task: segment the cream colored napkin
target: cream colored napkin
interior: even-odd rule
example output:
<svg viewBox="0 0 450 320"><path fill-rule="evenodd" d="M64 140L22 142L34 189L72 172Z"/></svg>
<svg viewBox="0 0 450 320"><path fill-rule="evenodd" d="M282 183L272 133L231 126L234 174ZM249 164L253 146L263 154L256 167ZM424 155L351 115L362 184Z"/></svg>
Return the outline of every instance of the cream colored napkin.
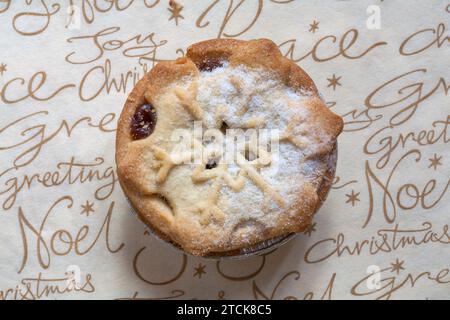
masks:
<svg viewBox="0 0 450 320"><path fill-rule="evenodd" d="M450 232L447 227L450 220L449 84L450 80L449 1L291 1L287 0L233 1L143 1L69 1L48 0L38 1L7 1L0 3L0 287L0 299L69 299L245 298L258 299L446 299L450 292ZM137 80L158 61L179 57L191 43L217 37L246 39L269 38L280 45L281 51L309 72L331 109L344 117L346 131L339 137L339 155L336 181L311 230L272 253L242 261L217 262L183 255L153 238L132 213L117 182L114 158L115 126L125 99Z"/></svg>

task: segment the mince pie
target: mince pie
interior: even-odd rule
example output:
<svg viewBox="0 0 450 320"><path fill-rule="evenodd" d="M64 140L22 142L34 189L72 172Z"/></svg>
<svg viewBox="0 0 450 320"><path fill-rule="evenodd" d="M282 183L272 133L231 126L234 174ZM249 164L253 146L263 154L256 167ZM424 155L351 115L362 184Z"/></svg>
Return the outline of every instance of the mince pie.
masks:
<svg viewBox="0 0 450 320"><path fill-rule="evenodd" d="M274 42L265 39L246 41L227 39L216 39L195 44L188 48L186 56L173 61L160 62L138 83L127 99L118 124L116 151L119 181L128 199L141 219L160 237L189 253L201 256L227 256L236 254L270 239L304 231L310 226L313 215L324 201L332 182L335 170L337 149L336 139L343 127L342 119L327 108L310 77L298 65L282 56Z"/></svg>

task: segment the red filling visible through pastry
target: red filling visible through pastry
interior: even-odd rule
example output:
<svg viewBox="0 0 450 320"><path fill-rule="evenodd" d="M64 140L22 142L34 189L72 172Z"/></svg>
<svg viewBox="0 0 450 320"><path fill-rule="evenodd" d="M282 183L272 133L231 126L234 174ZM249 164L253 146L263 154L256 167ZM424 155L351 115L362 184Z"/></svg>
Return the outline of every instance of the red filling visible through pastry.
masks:
<svg viewBox="0 0 450 320"><path fill-rule="evenodd" d="M150 104L144 104L136 109L136 110L131 121L131 133L132 137L136 140L145 138L152 134L156 125L157 117L156 109Z"/></svg>

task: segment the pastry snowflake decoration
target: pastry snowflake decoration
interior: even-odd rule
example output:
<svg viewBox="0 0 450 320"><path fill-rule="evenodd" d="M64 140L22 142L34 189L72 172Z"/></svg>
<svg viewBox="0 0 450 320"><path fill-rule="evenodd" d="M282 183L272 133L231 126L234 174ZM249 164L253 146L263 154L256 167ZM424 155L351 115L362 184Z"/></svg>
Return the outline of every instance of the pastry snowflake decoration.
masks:
<svg viewBox="0 0 450 320"><path fill-rule="evenodd" d="M158 64L139 82L127 99L119 121L116 148L119 181L126 195L142 220L159 236L191 254L205 256L219 256L234 255L269 239L307 230L313 215L324 201L332 182L336 164L336 140L343 127L342 119L328 109L321 99L313 82L301 68L281 55L275 44L268 40L239 41L227 39L207 41L189 46L186 57Z"/></svg>

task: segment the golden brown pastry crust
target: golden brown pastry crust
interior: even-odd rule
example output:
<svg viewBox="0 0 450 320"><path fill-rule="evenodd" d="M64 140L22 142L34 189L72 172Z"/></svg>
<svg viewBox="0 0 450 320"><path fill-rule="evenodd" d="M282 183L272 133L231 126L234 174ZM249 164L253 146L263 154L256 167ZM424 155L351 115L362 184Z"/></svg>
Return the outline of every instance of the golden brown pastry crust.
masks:
<svg viewBox="0 0 450 320"><path fill-rule="evenodd" d="M186 56L177 60L162 62L158 64L140 80L128 97L118 123L116 146L116 157L119 181L125 193L142 220L162 238L182 248L187 252L196 255L230 255L242 248L282 235L304 231L311 222L311 218L325 199L333 179L336 162L333 155L336 147L336 138L342 130L343 124L342 118L330 111L319 97L316 87L310 77L297 65L281 55L280 51L272 41L265 39L245 41L226 39L217 39L197 43L188 48ZM284 215L280 216L275 226L258 228L258 232L252 232L246 236L245 240L236 239L225 241L230 234L221 234L220 226L203 225L185 215L174 216L170 203L159 192L157 183L150 181L148 177L155 177L155 170L152 165L155 161L155 148L160 142L155 134L141 140L134 140L130 133L130 122L137 108L149 101L158 111L158 115L171 119L171 126L182 127L195 116L195 112L187 113L184 118L178 115L183 112L181 106L159 110L158 98L172 84L185 77L196 77L199 73L198 65L213 63L223 59L229 61L230 67L242 65L252 68L262 68L271 72L287 86L295 90L308 91L311 95L307 107L310 115L308 119L332 138L330 142L317 144L312 153L305 156L321 160L324 165L313 184L305 183L293 210L295 214ZM155 132L168 135L170 128L163 128L164 119L156 123Z"/></svg>

